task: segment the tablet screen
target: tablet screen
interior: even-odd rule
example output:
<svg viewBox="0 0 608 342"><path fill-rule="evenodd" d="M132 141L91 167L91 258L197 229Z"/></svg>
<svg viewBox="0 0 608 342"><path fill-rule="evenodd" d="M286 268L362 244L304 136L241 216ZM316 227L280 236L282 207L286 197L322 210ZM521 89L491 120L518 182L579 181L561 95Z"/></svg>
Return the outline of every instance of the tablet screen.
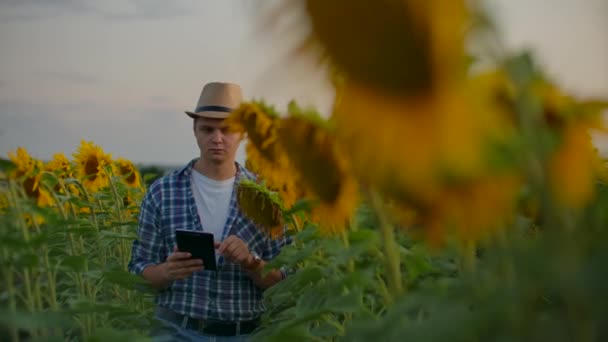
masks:
<svg viewBox="0 0 608 342"><path fill-rule="evenodd" d="M216 260L213 234L204 232L189 231L181 230L176 230L176 239L179 251L184 252L190 252L193 258L203 260L203 265L205 270L216 270Z"/></svg>

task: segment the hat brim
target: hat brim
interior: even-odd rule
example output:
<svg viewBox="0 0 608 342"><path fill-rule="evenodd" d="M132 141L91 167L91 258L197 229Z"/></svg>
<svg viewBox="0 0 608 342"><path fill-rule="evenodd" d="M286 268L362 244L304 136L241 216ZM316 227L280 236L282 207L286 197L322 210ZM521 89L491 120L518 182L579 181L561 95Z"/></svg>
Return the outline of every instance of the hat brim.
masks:
<svg viewBox="0 0 608 342"><path fill-rule="evenodd" d="M223 119L227 118L230 114L230 112L210 111L195 112L185 111L186 114L192 118L200 118L198 117L217 119Z"/></svg>

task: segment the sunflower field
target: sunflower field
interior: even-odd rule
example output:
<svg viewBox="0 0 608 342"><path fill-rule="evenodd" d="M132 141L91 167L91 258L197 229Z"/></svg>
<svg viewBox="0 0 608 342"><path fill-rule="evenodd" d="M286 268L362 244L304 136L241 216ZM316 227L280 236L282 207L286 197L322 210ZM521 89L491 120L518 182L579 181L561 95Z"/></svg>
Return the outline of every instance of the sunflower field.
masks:
<svg viewBox="0 0 608 342"><path fill-rule="evenodd" d="M145 336L149 326L152 309L151 294L143 281L127 272L131 246L134 239L140 201L145 191L141 175L132 162L120 158L115 160L92 142L83 141L70 160L62 153L55 154L52 160L45 162L35 159L23 148L19 148L2 162L0 173L0 219L2 230L0 234L1 285L0 340L83 340L132 339Z"/></svg>
<svg viewBox="0 0 608 342"><path fill-rule="evenodd" d="M531 53L507 51L480 1L306 0L279 8L273 15L294 15L311 30L297 52L324 62L335 90L335 101L329 114L291 103L282 111L262 101L245 102L227 119L232 130L248 135L246 167L260 176L260 182L242 182L237 188L241 209L273 238L288 228L295 241L266 267L287 267L290 276L265 292L266 311L254 341L600 341L608 339L608 181L608 164L593 145L590 132L607 132L603 115L608 108L607 100L578 98L566 92L547 75ZM60 153L47 163L32 158L25 149L17 149L1 166L0 239L0 336L15 340L44 339L83 340L144 338L151 327L152 292L143 281L125 271L136 226L138 206L145 190L142 177L130 161L113 158L93 143L83 141L71 160Z"/></svg>

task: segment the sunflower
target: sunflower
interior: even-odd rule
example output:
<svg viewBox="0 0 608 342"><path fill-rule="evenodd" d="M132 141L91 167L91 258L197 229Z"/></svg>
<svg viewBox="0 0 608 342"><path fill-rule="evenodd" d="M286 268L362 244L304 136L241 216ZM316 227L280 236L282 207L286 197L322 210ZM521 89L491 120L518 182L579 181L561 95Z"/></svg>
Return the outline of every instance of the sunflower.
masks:
<svg viewBox="0 0 608 342"><path fill-rule="evenodd" d="M415 0L405 0L401 1L381 0L371 2L362 0L347 1L343 0L328 1L320 0L306 0L306 11L312 31L306 42L318 42L333 65L344 72L353 82L381 90L392 92L405 92L423 94L434 88L435 83L457 71L464 60L463 48L464 28L468 13L463 0L446 1L438 0L421 1Z"/></svg>
<svg viewBox="0 0 608 342"><path fill-rule="evenodd" d="M98 146L91 142L87 142L82 140L77 152L73 154L77 165L77 172L85 187L91 191L95 192L102 188L106 187L109 183L108 176L104 169L107 166L111 166L112 164L111 155L106 153Z"/></svg>
<svg viewBox="0 0 608 342"><path fill-rule="evenodd" d="M52 160L45 164L45 170L55 173L59 178L68 178L73 176L71 173L72 169L72 165L68 158L62 153L55 153Z"/></svg>
<svg viewBox="0 0 608 342"><path fill-rule="evenodd" d="M45 164L44 169L55 174L58 178L60 182L66 179L74 177L74 172L72 163L68 159L63 153L57 153L53 155L53 159ZM67 188L72 195L78 196L80 192L75 184L68 184ZM64 192L63 188L60 184L56 184L53 190L57 193L63 194Z"/></svg>
<svg viewBox="0 0 608 342"><path fill-rule="evenodd" d="M336 126L336 135L341 146L352 161L354 171L358 178L388 194L426 201L436 197L445 181L472 179L483 173L486 166L487 149L491 142L498 139L494 132L500 132L500 124L491 110L485 111L478 109L465 85L460 89L447 89L427 98L414 98L387 95L354 85L346 85L343 90L342 99L335 107L332 118Z"/></svg>
<svg viewBox="0 0 608 342"><path fill-rule="evenodd" d="M571 208L582 208L593 198L597 173L598 156L589 133L590 128L604 130L605 128L601 120L601 111L608 107L608 103L596 101L581 102L564 93L559 89L545 80L542 80L533 85L533 91L542 102L542 118L549 129L557 139L557 143L550 148L551 152L546 160L546 174L552 194L560 205Z"/></svg>
<svg viewBox="0 0 608 342"><path fill-rule="evenodd" d="M517 199L522 185L522 179L514 172L505 174L495 174L480 178L473 181L444 188L440 195L428 209L425 223L428 228L427 235L429 241L436 245L443 243L447 236L455 236L461 241L477 241L487 237L511 222L516 212Z"/></svg>
<svg viewBox="0 0 608 342"><path fill-rule="evenodd" d="M27 177L23 182L23 186L26 194L29 198L35 199L37 205L41 207L50 206L54 205L54 200L50 192L45 188L41 184L42 173Z"/></svg>
<svg viewBox="0 0 608 342"><path fill-rule="evenodd" d="M313 210L313 216L324 225L320 227L328 232L339 232L345 228L345 224L354 211L358 200L358 189L356 181L352 175L349 163L344 157L328 128L321 125L320 120L310 117L292 115L282 120L279 125L278 132L280 142L287 152L293 167L292 171L304 185L309 193L313 194L319 203Z"/></svg>
<svg viewBox="0 0 608 342"><path fill-rule="evenodd" d="M131 187L141 187L142 181L141 183L141 178L140 174L132 162L122 158L120 158L115 161L115 169L117 170L117 174L123 177L125 184Z"/></svg>
<svg viewBox="0 0 608 342"><path fill-rule="evenodd" d="M243 213L253 221L267 234L274 239L281 237L284 233L284 223L280 200L277 198L277 194L268 190L263 184L259 184L253 181L247 180L242 180L237 186L237 197L239 206Z"/></svg>
<svg viewBox="0 0 608 342"><path fill-rule="evenodd" d="M277 143L276 124L279 116L274 109L260 102L243 103L238 109L234 111L226 121L229 127L234 131L247 134L248 140L246 148L247 161L246 166L253 172L262 178L270 189L278 192L286 208L291 207L295 202L299 192L295 181L289 174L289 161L284 151Z"/></svg>
<svg viewBox="0 0 608 342"><path fill-rule="evenodd" d="M25 148L18 147L15 153L10 152L8 153L10 160L14 163L16 167L11 173L11 177L17 179L25 175L33 173L41 164L41 162L31 157Z"/></svg>
<svg viewBox="0 0 608 342"><path fill-rule="evenodd" d="M39 206L50 206L54 204L54 200L48 190L41 186L41 181L42 175L39 170L42 170L42 162L31 157L26 149L19 147L15 154L9 152L9 157L16 167L11 176L17 180L21 180L22 182L23 189L27 197L34 199Z"/></svg>
<svg viewBox="0 0 608 342"><path fill-rule="evenodd" d="M567 124L562 134L561 141L557 149L550 158L548 162L548 176L550 185L553 193L557 201L564 206L574 208L581 208L590 201L594 194L596 153L593 147L590 135L588 134L589 125L584 122Z"/></svg>

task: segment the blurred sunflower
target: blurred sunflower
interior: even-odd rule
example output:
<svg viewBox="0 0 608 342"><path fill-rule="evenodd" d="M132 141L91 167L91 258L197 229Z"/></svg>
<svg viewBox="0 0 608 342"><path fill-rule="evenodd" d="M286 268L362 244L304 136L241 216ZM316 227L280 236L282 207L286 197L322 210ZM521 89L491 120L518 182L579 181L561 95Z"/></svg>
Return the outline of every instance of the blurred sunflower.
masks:
<svg viewBox="0 0 608 342"><path fill-rule="evenodd" d="M31 157L26 149L19 147L15 154L9 152L9 157L16 167L12 172L12 177L18 180L22 179L22 185L26 196L35 200L37 205L42 206L50 206L54 204L54 200L48 190L41 185L42 174L40 172L42 169L42 162Z"/></svg>
<svg viewBox="0 0 608 342"><path fill-rule="evenodd" d="M515 215L518 196L521 190L522 178L514 174L505 173L505 174L493 174L475 181L445 188L427 213L428 238L434 244L442 244L447 236L454 236L463 241L476 241L488 237L499 229L506 227L511 221Z"/></svg>
<svg viewBox="0 0 608 342"><path fill-rule="evenodd" d="M291 207L296 201L298 194L297 186L295 180L290 176L288 159L281 147L277 143L276 123L279 115L270 107L261 102L243 103L238 109L234 111L226 121L231 130L247 134L248 142L246 148L247 161L245 165L248 169L261 177L270 189L278 192L286 208Z"/></svg>
<svg viewBox="0 0 608 342"><path fill-rule="evenodd" d="M102 188L106 187L109 183L108 174L104 171L104 167L112 165L111 155L106 153L98 146L91 142L87 142L83 140L78 148L77 153L73 153L77 166L77 172L84 186L91 191L95 192Z"/></svg>
<svg viewBox="0 0 608 342"><path fill-rule="evenodd" d="M582 208L593 198L597 173L598 154L593 144L589 131L593 129L605 130L601 117L602 111L608 107L608 103L597 101L578 101L574 98L564 93L557 87L545 80L541 80L534 85L533 90L542 103L542 111L544 122L556 137L556 143L551 150L546 163L547 178L552 192L558 202L563 206L571 208Z"/></svg>
<svg viewBox="0 0 608 342"><path fill-rule="evenodd" d="M464 59L463 46L465 26L468 15L464 0L445 1L439 0L420 1L416 0L393 1L389 0L379 0L371 2L363 0L348 1L344 0L327 1L321 0L307 0L305 9L312 29L311 34L304 43L304 47L318 43L333 65L345 73L351 81L383 91L424 94L435 88L435 84L446 78L451 78L454 72L459 72Z"/></svg>
<svg viewBox="0 0 608 342"><path fill-rule="evenodd" d="M35 169L41 165L41 162L31 157L25 148L18 147L15 153L9 152L8 155L10 160L15 164L16 168L12 171L10 176L17 179L25 175L28 175L34 173Z"/></svg>
<svg viewBox="0 0 608 342"><path fill-rule="evenodd" d="M45 164L45 170L55 173L59 178L65 178L72 177L71 170L72 172L72 165L68 158L62 153L56 153L53 155L53 159Z"/></svg>
<svg viewBox="0 0 608 342"><path fill-rule="evenodd" d="M239 205L244 214L257 224L268 235L274 239L281 237L284 233L284 223L280 200L277 198L277 194L270 191L263 184L259 184L253 181L247 180L243 180L237 186L237 197Z"/></svg>
<svg viewBox="0 0 608 342"><path fill-rule="evenodd" d="M42 174L38 174L34 176L26 178L23 183L25 191L28 197L35 199L38 206L44 207L45 206L53 206L54 202L53 198L49 191L42 186L41 183Z"/></svg>
<svg viewBox="0 0 608 342"><path fill-rule="evenodd" d="M587 204L594 197L594 192L596 169L596 153L593 147L591 138L588 131L590 127L588 122L575 122L567 125L562 132L561 141L557 149L550 158L548 162L548 176L552 191L558 202L567 207L576 208L580 208Z"/></svg>
<svg viewBox="0 0 608 342"><path fill-rule="evenodd" d="M327 127L323 126L321 119L316 119L310 116L297 116L293 115L280 121L278 129L279 141L286 151L293 166L292 172L296 174L309 193L313 194L319 202L313 209L313 214L322 224L321 228L327 232L339 232L345 228L345 224L354 211L358 201L358 187L350 169L350 166Z"/></svg>
<svg viewBox="0 0 608 342"><path fill-rule="evenodd" d="M332 117L339 143L352 161L354 172L364 183L372 185L389 195L427 202L436 197L442 187L442 183L472 179L484 173L487 166L488 147L509 136L503 132L504 120L494 108L484 105L474 92L475 87L471 84L463 84L460 89L446 89L428 98L412 98L388 95L347 83L342 90L342 100L336 103Z"/></svg>
<svg viewBox="0 0 608 342"><path fill-rule="evenodd" d="M123 177L125 184L131 187L135 187L136 188L141 187L142 183L140 174L132 162L123 158L118 158L115 162L115 168L119 176Z"/></svg>
<svg viewBox="0 0 608 342"><path fill-rule="evenodd" d="M45 164L44 169L55 174L58 178L60 182L68 178L74 178L74 172L72 163L69 160L63 153L57 153L53 155L53 159ZM80 192L75 184L68 184L67 187L68 191L73 195L78 196ZM60 184L56 184L53 190L57 193L63 194L64 192L63 188Z"/></svg>

